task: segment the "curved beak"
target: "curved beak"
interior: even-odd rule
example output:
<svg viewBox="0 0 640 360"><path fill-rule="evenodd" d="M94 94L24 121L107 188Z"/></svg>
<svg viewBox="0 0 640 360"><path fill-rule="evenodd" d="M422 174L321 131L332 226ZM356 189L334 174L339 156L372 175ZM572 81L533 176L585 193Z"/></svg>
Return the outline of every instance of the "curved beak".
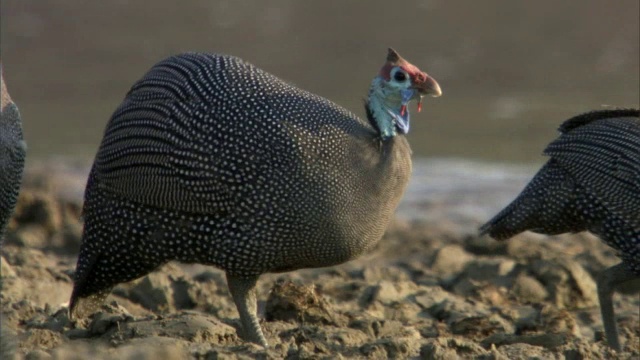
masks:
<svg viewBox="0 0 640 360"><path fill-rule="evenodd" d="M421 95L429 95L433 97L438 97L442 95L441 88L436 80L425 73L423 73L416 79L415 79L413 87L418 90Z"/></svg>

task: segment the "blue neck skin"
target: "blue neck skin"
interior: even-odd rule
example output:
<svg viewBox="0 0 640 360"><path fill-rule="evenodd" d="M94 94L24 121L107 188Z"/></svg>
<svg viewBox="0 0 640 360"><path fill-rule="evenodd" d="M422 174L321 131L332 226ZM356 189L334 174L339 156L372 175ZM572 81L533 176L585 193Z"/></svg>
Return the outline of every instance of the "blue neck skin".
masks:
<svg viewBox="0 0 640 360"><path fill-rule="evenodd" d="M396 89L396 95L384 94L390 90L385 91L382 78L377 77L373 82L369 94L369 108L379 128L382 140L387 140L394 137L399 133L404 135L408 133L410 125L410 115L407 104L412 98L415 95L416 91L412 89L407 89L401 90L398 97Z"/></svg>

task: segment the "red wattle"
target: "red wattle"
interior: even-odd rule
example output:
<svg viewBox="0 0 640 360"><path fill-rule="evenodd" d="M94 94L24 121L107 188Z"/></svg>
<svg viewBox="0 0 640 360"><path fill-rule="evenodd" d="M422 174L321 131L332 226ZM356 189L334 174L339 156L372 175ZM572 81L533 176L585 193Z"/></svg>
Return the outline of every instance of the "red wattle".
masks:
<svg viewBox="0 0 640 360"><path fill-rule="evenodd" d="M400 112L401 116L404 116L405 114L406 109L406 105L402 105L401 107L401 111Z"/></svg>

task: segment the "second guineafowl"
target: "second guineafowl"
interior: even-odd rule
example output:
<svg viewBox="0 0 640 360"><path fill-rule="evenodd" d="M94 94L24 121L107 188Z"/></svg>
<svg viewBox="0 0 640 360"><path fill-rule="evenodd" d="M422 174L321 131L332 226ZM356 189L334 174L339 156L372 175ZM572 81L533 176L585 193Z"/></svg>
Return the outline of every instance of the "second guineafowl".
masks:
<svg viewBox="0 0 640 360"><path fill-rule="evenodd" d="M409 128L409 103L426 95L440 96L441 90L436 81L389 49L386 63L372 81L366 103L367 119L361 119L326 99L299 89L236 57L212 54L189 53L171 57L157 64L133 86L109 122L90 174L85 194L83 237L70 304L71 315L80 316L96 308L116 285L142 276L171 260L212 265L225 270L230 291L239 312L245 340L268 346L257 318L255 285L260 274L340 264L356 257L374 246L381 237L406 187L411 171L410 149L405 136Z"/></svg>
<svg viewBox="0 0 640 360"><path fill-rule="evenodd" d="M599 277L597 282L600 305L607 340L612 349L621 350L613 311L612 296L616 286L640 277L640 122L638 109L620 109L589 112L567 120L560 127L561 136L546 147L545 154L551 157L516 199L486 224L481 227L481 231L497 239L506 239L526 230L547 234L556 234L589 230L619 252L623 262L604 271Z"/></svg>

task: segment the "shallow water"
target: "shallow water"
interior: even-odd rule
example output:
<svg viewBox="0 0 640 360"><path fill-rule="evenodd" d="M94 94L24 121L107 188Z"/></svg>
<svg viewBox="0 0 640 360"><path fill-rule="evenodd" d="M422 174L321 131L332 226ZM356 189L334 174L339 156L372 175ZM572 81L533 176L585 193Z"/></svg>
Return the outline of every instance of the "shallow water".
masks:
<svg viewBox="0 0 640 360"><path fill-rule="evenodd" d="M395 214L401 219L425 221L431 223L445 223L456 227L456 232L465 233L475 233L478 226L488 220L512 200L533 176L540 166L534 165L513 165L454 158L422 158L413 160L413 173L405 194ZM85 184L91 165L85 161L74 161L66 157L57 157L46 160L35 160L27 170L27 179L39 178L37 174L43 176L63 199L76 203L81 203Z"/></svg>
<svg viewBox="0 0 640 360"><path fill-rule="evenodd" d="M460 232L475 232L478 226L488 220L516 197L537 171L538 166L523 166L471 161L462 159L427 158L414 160L414 171L405 195L398 209L397 214L400 218L411 220L423 220L432 223L443 222L452 223L461 227Z"/></svg>

